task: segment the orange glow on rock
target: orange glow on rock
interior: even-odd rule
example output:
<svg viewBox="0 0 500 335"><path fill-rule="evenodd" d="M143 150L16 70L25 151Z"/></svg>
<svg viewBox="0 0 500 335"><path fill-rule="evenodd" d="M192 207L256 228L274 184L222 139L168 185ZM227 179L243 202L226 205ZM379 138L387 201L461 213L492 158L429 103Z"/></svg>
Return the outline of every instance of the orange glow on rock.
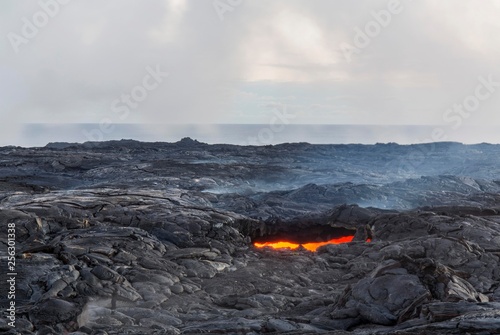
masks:
<svg viewBox="0 0 500 335"><path fill-rule="evenodd" d="M281 249L285 248L292 249L296 249L301 245L299 244L292 243L290 242L281 241L279 242L275 242L255 243L254 245L259 248L268 247L270 247L276 249Z"/></svg>
<svg viewBox="0 0 500 335"><path fill-rule="evenodd" d="M354 236L348 236L339 238L335 239L332 239L328 241L324 242L314 243L310 243L302 244L304 248L310 251L315 251L320 247L329 244L339 244L351 242L353 240Z"/></svg>
<svg viewBox="0 0 500 335"><path fill-rule="evenodd" d="M350 236L347 236L339 238L333 239L323 242L315 242L300 244L293 243L285 241L273 242L257 243L253 243L257 248L270 247L274 249L296 249L301 245L307 250L314 252L320 247L329 244L338 244L347 243L353 241L354 235Z"/></svg>

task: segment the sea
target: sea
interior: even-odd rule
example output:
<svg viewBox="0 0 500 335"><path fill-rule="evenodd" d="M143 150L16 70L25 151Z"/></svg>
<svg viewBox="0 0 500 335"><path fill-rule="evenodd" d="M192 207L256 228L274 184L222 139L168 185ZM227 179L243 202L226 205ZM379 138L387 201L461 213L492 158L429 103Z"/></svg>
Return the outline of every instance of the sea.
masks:
<svg viewBox="0 0 500 335"><path fill-rule="evenodd" d="M176 142L186 137L210 144L263 145L273 145L283 143L307 142L313 144L367 144L384 143L413 144L434 142L451 141L469 144L482 143L500 143L500 134L498 127L482 126L471 126L455 128L445 125L366 125L300 124L101 124L95 124L28 123L17 127L15 131L11 131L8 137L3 136L0 141L1 146L11 145L29 147L39 147L44 146L50 142L60 142L81 143L89 141L98 141L128 139L147 142Z"/></svg>

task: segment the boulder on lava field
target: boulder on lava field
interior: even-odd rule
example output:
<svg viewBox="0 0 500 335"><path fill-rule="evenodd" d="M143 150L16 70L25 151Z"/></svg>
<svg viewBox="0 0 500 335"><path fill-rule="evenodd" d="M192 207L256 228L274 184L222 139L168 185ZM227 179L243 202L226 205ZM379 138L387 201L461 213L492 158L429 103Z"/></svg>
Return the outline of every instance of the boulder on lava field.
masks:
<svg viewBox="0 0 500 335"><path fill-rule="evenodd" d="M417 308L431 299L431 294L428 288L423 284L418 276L410 273L399 262L392 260L383 263L368 276L347 289L339 299L334 309L330 314L331 318L336 320L343 319L348 319L338 324L350 327L358 323L371 323L383 325L393 325L404 320L415 316Z"/></svg>
<svg viewBox="0 0 500 335"><path fill-rule="evenodd" d="M452 269L428 259L419 259L415 260L405 256L402 260L386 260L368 276L347 289L341 297L330 314L331 318L338 321L343 320L339 325L349 328L357 324L366 323L385 325L393 325L418 317L423 306L433 301L444 301L457 302L461 301L476 302L488 302L488 297L476 291L473 286Z"/></svg>

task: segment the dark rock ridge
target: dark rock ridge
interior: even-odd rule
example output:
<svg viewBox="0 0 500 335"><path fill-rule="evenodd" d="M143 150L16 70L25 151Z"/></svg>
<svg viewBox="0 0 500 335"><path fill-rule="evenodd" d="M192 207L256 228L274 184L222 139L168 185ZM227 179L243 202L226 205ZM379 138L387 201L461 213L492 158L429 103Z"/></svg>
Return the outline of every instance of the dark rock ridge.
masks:
<svg viewBox="0 0 500 335"><path fill-rule="evenodd" d="M500 145L443 143L403 146L394 144L360 145L312 145L305 143L260 147L204 144L187 138L176 143L142 143L130 140L80 144L54 143L42 148L0 147L0 228L2 265L7 258L7 223L16 224L17 317L15 330L8 325L5 317L0 318L0 333L19 334L345 334L500 334L500 181ZM353 243L323 246L315 254L301 248L294 250L255 249L252 242L285 239L299 243L325 240L354 233ZM0 303L4 316L7 308L6 281L2 276Z"/></svg>

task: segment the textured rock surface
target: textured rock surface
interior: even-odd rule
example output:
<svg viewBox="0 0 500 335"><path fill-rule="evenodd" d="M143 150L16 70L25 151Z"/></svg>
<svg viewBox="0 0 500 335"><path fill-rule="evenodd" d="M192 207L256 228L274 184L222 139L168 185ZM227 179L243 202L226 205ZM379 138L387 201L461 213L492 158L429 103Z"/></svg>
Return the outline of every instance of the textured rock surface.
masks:
<svg viewBox="0 0 500 335"><path fill-rule="evenodd" d="M6 257L7 223L16 223L17 311L16 330L0 319L0 332L26 334L279 334L496 334L500 332L500 182L496 179L500 171L500 147L485 144L473 146L445 143L417 146L377 145L373 146L292 144L264 147L211 146L187 139L177 143L142 143L127 141L74 145L49 145L44 148L0 148L0 227L2 264ZM314 253L302 249L290 250L256 249L251 242L281 236L298 241L325 239L345 230L356 232L353 243L324 246ZM2 278L0 304L5 312L5 282ZM415 152L425 153L423 160L409 160Z"/></svg>

